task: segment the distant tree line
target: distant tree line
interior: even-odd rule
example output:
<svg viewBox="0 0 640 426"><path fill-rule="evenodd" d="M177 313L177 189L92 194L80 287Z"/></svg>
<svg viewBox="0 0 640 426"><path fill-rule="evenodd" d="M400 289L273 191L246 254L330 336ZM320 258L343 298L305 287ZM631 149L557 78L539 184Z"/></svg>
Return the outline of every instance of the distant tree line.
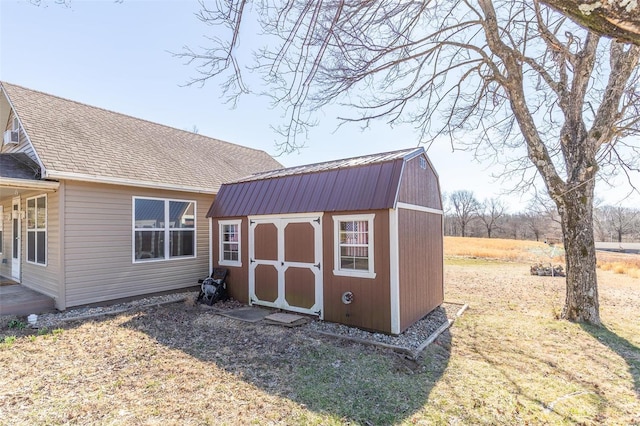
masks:
<svg viewBox="0 0 640 426"><path fill-rule="evenodd" d="M471 190L459 190L443 195L444 209L444 233L448 236L456 236L515 239L553 242L557 243L562 241L562 230L557 212L549 200L535 200L530 202L522 212L511 212L499 197L479 201ZM597 241L609 242L640 241L640 210L626 207L606 205L595 205L594 210L594 233Z"/></svg>

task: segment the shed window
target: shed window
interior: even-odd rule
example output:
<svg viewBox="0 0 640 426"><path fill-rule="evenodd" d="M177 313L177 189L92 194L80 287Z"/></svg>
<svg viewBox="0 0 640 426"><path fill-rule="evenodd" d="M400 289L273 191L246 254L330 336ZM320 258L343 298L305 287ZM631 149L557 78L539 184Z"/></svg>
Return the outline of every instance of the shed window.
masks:
<svg viewBox="0 0 640 426"><path fill-rule="evenodd" d="M373 228L374 214L369 214L365 215L334 216L334 275L351 276L366 278L375 278L374 259L374 247Z"/></svg>
<svg viewBox="0 0 640 426"><path fill-rule="evenodd" d="M196 201L146 198L133 197L133 258L135 263L153 260L166 260L176 258L196 258L196 220L195 216L196 206Z"/></svg>
<svg viewBox="0 0 640 426"><path fill-rule="evenodd" d="M47 227L47 200L46 195L36 197L27 199L27 261L36 264L46 265Z"/></svg>
<svg viewBox="0 0 640 426"><path fill-rule="evenodd" d="M225 266L241 266L241 237L240 233L241 225L241 220L225 220L223 221L219 221L219 264Z"/></svg>
<svg viewBox="0 0 640 426"><path fill-rule="evenodd" d="M421 169L427 169L427 162L425 158L424 157L420 157L419 161L419 165Z"/></svg>

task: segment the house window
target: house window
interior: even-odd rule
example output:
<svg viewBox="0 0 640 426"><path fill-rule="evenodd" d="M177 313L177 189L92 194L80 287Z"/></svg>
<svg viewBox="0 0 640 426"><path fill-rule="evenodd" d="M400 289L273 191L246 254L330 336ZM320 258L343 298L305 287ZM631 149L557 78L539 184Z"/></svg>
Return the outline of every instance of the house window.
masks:
<svg viewBox="0 0 640 426"><path fill-rule="evenodd" d="M46 195L36 197L27 199L27 261L36 264L46 265L47 227L47 200Z"/></svg>
<svg viewBox="0 0 640 426"><path fill-rule="evenodd" d="M133 197L133 256L134 262L142 262L156 260L166 260L176 258L196 258L196 222L195 217L196 205L195 201L149 198Z"/></svg>
<svg viewBox="0 0 640 426"><path fill-rule="evenodd" d="M240 232L241 220L221 220L219 223L219 264L225 266L242 266L240 253L241 243Z"/></svg>
<svg viewBox="0 0 640 426"><path fill-rule="evenodd" d="M369 214L365 215L334 216L334 275L362 277L363 278L375 278L374 261L374 247L373 228L374 214Z"/></svg>

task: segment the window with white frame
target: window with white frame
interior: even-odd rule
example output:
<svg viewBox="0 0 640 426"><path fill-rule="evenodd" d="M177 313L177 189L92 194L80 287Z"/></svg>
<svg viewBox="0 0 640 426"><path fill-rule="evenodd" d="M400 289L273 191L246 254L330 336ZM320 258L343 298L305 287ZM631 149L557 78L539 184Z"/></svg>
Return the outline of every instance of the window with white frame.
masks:
<svg viewBox="0 0 640 426"><path fill-rule="evenodd" d="M26 202L27 206L27 261L31 263L46 265L47 241L47 198L45 194L37 197L28 198Z"/></svg>
<svg viewBox="0 0 640 426"><path fill-rule="evenodd" d="M334 224L334 275L352 276L367 278L375 278L374 260L373 229L374 214L368 214L364 215L355 215L333 216Z"/></svg>
<svg viewBox="0 0 640 426"><path fill-rule="evenodd" d="M219 264L225 266L241 266L241 237L240 233L241 225L241 220L221 220L219 223Z"/></svg>
<svg viewBox="0 0 640 426"><path fill-rule="evenodd" d="M191 258L196 257L196 201L151 198L141 197L133 197L133 256L134 262L142 262L156 260L165 260L177 258Z"/></svg>

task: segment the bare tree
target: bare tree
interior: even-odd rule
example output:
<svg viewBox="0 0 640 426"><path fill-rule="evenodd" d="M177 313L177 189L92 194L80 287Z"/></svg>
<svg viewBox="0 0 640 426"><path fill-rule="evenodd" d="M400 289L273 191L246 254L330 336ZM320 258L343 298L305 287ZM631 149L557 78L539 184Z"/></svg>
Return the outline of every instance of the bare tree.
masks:
<svg viewBox="0 0 640 426"><path fill-rule="evenodd" d="M637 210L620 206L604 206L598 209L599 222L601 223L602 229L602 236L611 235L615 235L617 242L622 242L623 236L635 232L638 226L640 216L640 212Z"/></svg>
<svg viewBox="0 0 640 426"><path fill-rule="evenodd" d="M281 128L283 149L296 149L296 139L318 118L318 109L331 103L347 104L352 115L343 119L367 124L370 120L383 117L391 124L408 121L419 130L419 140L426 142L443 135L488 149L485 153L499 153L505 162L506 177L523 185L534 184L534 170L556 206L561 221L567 262L566 295L562 318L600 324L592 209L595 180L601 168L614 163L630 166L639 156L624 150L637 149L625 138L639 133L638 62L640 48L603 39L535 1L493 0L430 2L335 0L291 0L286 2L227 0L210 8L203 3L200 19L216 30L229 29L226 38L219 33L210 36L211 46L201 51L185 50L181 56L195 63L200 74L193 82L203 83L216 75L231 98L249 90L237 52L244 23L252 19L260 23L267 47L255 52L256 63L251 69L260 73L275 103L284 106L286 121Z"/></svg>
<svg viewBox="0 0 640 426"><path fill-rule="evenodd" d="M451 206L451 211L460 227L461 235L463 237L467 236L467 230L470 223L477 218L480 204L474 197L473 192L465 190L459 190L451 193L449 198Z"/></svg>
<svg viewBox="0 0 640 426"><path fill-rule="evenodd" d="M585 27L599 34L615 38L619 41L640 44L640 6L637 1L623 0L591 1L579 0L542 0L542 2L556 9L566 15L572 18Z"/></svg>
<svg viewBox="0 0 640 426"><path fill-rule="evenodd" d="M534 236L536 241L540 241L540 237L544 234L544 218L539 210L530 210L523 214L528 226Z"/></svg>
<svg viewBox="0 0 640 426"><path fill-rule="evenodd" d="M506 208L499 198L491 198L486 200L481 204L478 216L486 229L488 238L492 238L492 233L498 228L500 219L504 217Z"/></svg>

